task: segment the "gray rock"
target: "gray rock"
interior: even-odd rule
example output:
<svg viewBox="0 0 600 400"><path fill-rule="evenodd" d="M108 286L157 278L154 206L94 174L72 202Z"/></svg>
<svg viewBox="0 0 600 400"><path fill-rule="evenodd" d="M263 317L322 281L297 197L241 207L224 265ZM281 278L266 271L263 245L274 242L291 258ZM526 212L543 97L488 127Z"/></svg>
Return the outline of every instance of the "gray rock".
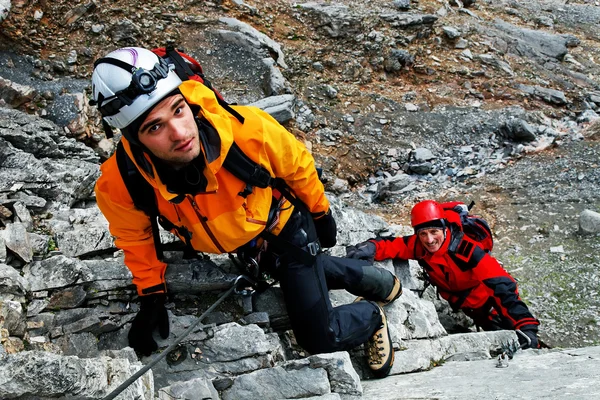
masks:
<svg viewBox="0 0 600 400"><path fill-rule="evenodd" d="M415 26L424 25L431 25L437 21L438 17L434 15L408 12L400 12L402 13L381 14L380 17L383 20L389 22L391 26L397 28L404 29Z"/></svg>
<svg viewBox="0 0 600 400"><path fill-rule="evenodd" d="M500 133L505 137L512 140L519 142L529 142L535 140L536 136L533 128L525 121L521 119L517 118L512 118L508 120L507 119L506 123L499 128Z"/></svg>
<svg viewBox="0 0 600 400"><path fill-rule="evenodd" d="M236 277L235 275L227 273L220 268L211 260L195 260L187 264L180 264L170 263L167 269L165 277L168 289L170 293L198 294L209 291L227 289L231 286Z"/></svg>
<svg viewBox="0 0 600 400"><path fill-rule="evenodd" d="M389 190L394 191L400 191L405 188L412 183L413 179L408 175L402 172L397 173L397 174L390 178L385 179L382 183L389 184Z"/></svg>
<svg viewBox="0 0 600 400"><path fill-rule="evenodd" d="M4 78L0 77L0 99L4 100L7 104L13 108L17 108L28 102L32 101L37 94L34 88L16 83Z"/></svg>
<svg viewBox="0 0 600 400"><path fill-rule="evenodd" d="M79 261L60 255L41 260L33 262L24 268L24 278L28 280L30 284L30 290L34 291L38 291L57 288L61 288L72 284L76 282L80 274L81 266Z"/></svg>
<svg viewBox="0 0 600 400"><path fill-rule="evenodd" d="M252 49L263 49L267 55L274 54L276 55L276 63L283 68L287 68L282 50L280 45L258 30L246 23L233 18L223 17L219 18L219 22L224 24L235 32L241 34L234 39L242 42ZM221 32L225 38L231 38L234 36L224 33L226 32Z"/></svg>
<svg viewBox="0 0 600 400"><path fill-rule="evenodd" d="M513 76L514 74L513 70L507 62L503 61L492 55L488 54L481 54L477 57L484 63L493 66L503 71L509 75L509 76Z"/></svg>
<svg viewBox="0 0 600 400"><path fill-rule="evenodd" d="M282 95L287 93L291 93L291 86L283 76L281 72L275 65L275 61L269 57L262 60L268 71L264 78L263 85L262 85L264 94L267 96L275 96Z"/></svg>
<svg viewBox="0 0 600 400"><path fill-rule="evenodd" d="M2 263L0 263L0 298L7 298L11 299L15 298L19 298L25 295L29 289L29 282L23 277L20 274L17 270L12 267Z"/></svg>
<svg viewBox="0 0 600 400"><path fill-rule="evenodd" d="M280 364L280 366L288 370L298 369L302 366L308 366L311 368L322 368L326 370L328 375L331 386L331 391L339 394L359 396L362 395L362 386L358 375L352 365L348 352L336 352L334 353L313 355L304 359L291 361Z"/></svg>
<svg viewBox="0 0 600 400"><path fill-rule="evenodd" d="M251 103L250 105L260 108L268 113L280 123L283 124L291 119L295 118L294 108L295 106L295 96L290 94L286 94L282 95L267 97L256 102Z"/></svg>
<svg viewBox="0 0 600 400"><path fill-rule="evenodd" d="M17 222L8 225L4 231L0 232L5 242L5 246L15 254L22 260L27 263L31 261L33 256L33 250L31 245L26 227L23 223Z"/></svg>
<svg viewBox="0 0 600 400"><path fill-rule="evenodd" d="M348 192L350 190L350 186L347 180L342 179L338 178L335 178L334 182L329 186L328 185L328 190L330 190L334 193L339 194Z"/></svg>
<svg viewBox="0 0 600 400"><path fill-rule="evenodd" d="M436 158L433 153L429 149L425 148L416 148L412 153L413 159L417 162L422 162L429 161Z"/></svg>
<svg viewBox="0 0 600 400"><path fill-rule="evenodd" d="M262 328L268 328L270 323L269 315L265 312L254 312L241 318L240 323L243 325L247 325L254 324Z"/></svg>
<svg viewBox="0 0 600 400"><path fill-rule="evenodd" d="M60 231L55 234L56 244L64 255L70 257L75 257L88 256L100 253L110 249L115 249L113 238L108 231L107 227L89 224L86 224L67 231Z"/></svg>
<svg viewBox="0 0 600 400"><path fill-rule="evenodd" d="M586 123L594 121L600 119L600 117L595 111L591 110L585 110L584 112L580 114L577 118L577 122L580 123Z"/></svg>
<svg viewBox="0 0 600 400"><path fill-rule="evenodd" d="M445 336L438 339L425 341L421 340L404 341L402 344L404 349L395 353L395 361L391 371L392 375L408 373L432 368L433 363L440 362L449 357L459 358L459 354L465 353L472 356L477 353L488 359L491 358L490 350L495 350L500 347L502 343L509 342L516 339L516 333L513 331L495 331L493 332L477 332ZM462 355L463 358L467 356Z"/></svg>
<svg viewBox="0 0 600 400"><path fill-rule="evenodd" d="M421 175L426 175L435 171L435 166L430 162L424 162L420 163L411 163L409 167L410 171L416 174Z"/></svg>
<svg viewBox="0 0 600 400"><path fill-rule="evenodd" d="M7 190L16 183L26 184L29 190L39 196L53 200L57 203L70 206L79 200L89 198L93 191L93 186L99 174L99 165L76 159L63 152L64 160L54 161L48 158L38 160L32 155L16 148L10 143L3 139L3 130L0 126L0 175L0 190ZM36 145L31 148L35 149Z"/></svg>
<svg viewBox="0 0 600 400"><path fill-rule="evenodd" d="M208 400L218 400L220 399L219 395L212 382L209 380L201 378L193 379L186 382L176 382L169 386L159 389L158 394L158 400L195 400L199 399Z"/></svg>
<svg viewBox="0 0 600 400"><path fill-rule="evenodd" d="M534 398L597 398L600 392L594 383L597 378L597 370L600 365L600 346L578 349L569 349L558 351L545 351L529 350L517 353L513 359L508 361L508 368L495 368L496 362L491 360L484 360L468 362L450 362L423 373L398 376L376 381L367 381L363 383L365 399L391 400L404 397L453 399L464 398L491 398L506 399L523 397L523 393L535 393ZM477 376L477 385L473 385L473 376ZM437 382L433 387L431 382ZM585 358L586 362L580 362Z"/></svg>
<svg viewBox="0 0 600 400"><path fill-rule="evenodd" d="M461 38L459 38L456 42L454 46L454 48L459 49L466 49L469 45L469 41L465 39ZM472 56L468 58L472 59Z"/></svg>
<svg viewBox="0 0 600 400"><path fill-rule="evenodd" d="M18 201L13 204L13 206L15 217L15 222L19 222L23 224L28 232L32 230L33 226L33 220L31 214L25 205Z"/></svg>
<svg viewBox="0 0 600 400"><path fill-rule="evenodd" d="M95 335L89 332L87 333L82 333L62 336L55 341L55 342L60 348L65 356L70 356L68 355L76 356L80 358L93 358L99 356L98 341Z"/></svg>
<svg viewBox="0 0 600 400"><path fill-rule="evenodd" d="M100 160L93 150L82 143L78 142L71 138L66 138L58 126L50 121L26 114L17 110L13 110L0 107L0 138L10 142L14 148L33 155L39 158L48 157L58 160L62 160L66 158L95 162Z"/></svg>
<svg viewBox="0 0 600 400"><path fill-rule="evenodd" d="M282 291L279 287L271 287L263 292L253 295L253 309L258 312L266 312L269 316L271 323L271 327L275 330L283 330L290 329L289 320Z"/></svg>
<svg viewBox="0 0 600 400"><path fill-rule="evenodd" d="M49 300L49 302L46 307L51 310L62 309L75 308L81 306L85 302L86 296L86 291L80 286L74 286L59 291L54 293Z"/></svg>
<svg viewBox="0 0 600 400"><path fill-rule="evenodd" d="M443 26L442 29L445 35L451 40L459 38L461 35L461 33L457 28L449 26Z"/></svg>
<svg viewBox="0 0 600 400"><path fill-rule="evenodd" d="M28 332L30 336L34 336L47 335L54 327L55 315L51 313L42 313L29 317L27 321L28 325ZM62 336L62 329L60 333Z"/></svg>
<svg viewBox="0 0 600 400"><path fill-rule="evenodd" d="M304 368L300 370L287 371L281 367L273 367L236 377L231 387L223 391L222 396L222 400L234 400L241 399L258 398L266 400L273 400L285 398L299 398L325 394L330 393L331 389L327 376L327 372L323 369Z"/></svg>
<svg viewBox="0 0 600 400"><path fill-rule="evenodd" d="M79 262L79 274L76 283L85 287L89 298L95 298L94 294L103 293L113 290L125 293L133 288L131 280L132 276L129 270L124 264L122 258L114 258L116 259L96 260L83 260Z"/></svg>
<svg viewBox="0 0 600 400"><path fill-rule="evenodd" d="M29 304L27 308L27 314L26 312L27 317L31 317L37 315L44 310L49 302L49 300L47 299L33 299Z"/></svg>
<svg viewBox="0 0 600 400"><path fill-rule="evenodd" d="M516 84L516 88L536 97L537 97L548 103L558 105L564 105L568 103L564 93L558 90L536 86L532 86L520 84Z"/></svg>
<svg viewBox="0 0 600 400"><path fill-rule="evenodd" d="M6 243L2 235L0 235L0 264L2 264L6 263L7 256L7 252Z"/></svg>
<svg viewBox="0 0 600 400"><path fill-rule="evenodd" d="M311 16L315 18L315 26L325 31L327 35L333 38L344 37L348 36L359 31L360 27L360 18L352 13L348 6L340 4L322 4L314 2L299 4L300 8L309 12Z"/></svg>
<svg viewBox="0 0 600 400"><path fill-rule="evenodd" d="M408 10L410 7L410 0L394 0L393 3L394 7L395 7L400 10Z"/></svg>
<svg viewBox="0 0 600 400"><path fill-rule="evenodd" d="M232 361L256 355L265 354L272 350L272 346L267 339L263 330L255 325L240 326L236 323L230 323L215 328L214 337L204 342L203 347L203 354L213 362Z"/></svg>
<svg viewBox="0 0 600 400"><path fill-rule="evenodd" d="M9 199L17 201L23 204L29 208L40 209L46 207L47 201L43 198L38 196L30 195L20 190L16 192L9 194Z"/></svg>
<svg viewBox="0 0 600 400"><path fill-rule="evenodd" d="M0 301L0 328L7 329L11 337L12 336L23 337L26 331L26 325L25 316L20 302L9 300Z"/></svg>
<svg viewBox="0 0 600 400"><path fill-rule="evenodd" d="M10 354L2 358L3 368L0 369L0 398L16 398L33 393L39 397L55 397L64 396L69 397L98 398L106 395L139 369L141 365L122 359L111 359L107 357L88 359L83 359L73 356L62 356L45 352L28 351L15 354ZM153 393L152 373L149 372L131 385L120 396L124 398L131 398L152 399Z"/></svg>
<svg viewBox="0 0 600 400"><path fill-rule="evenodd" d="M0 0L0 22L7 18L8 15L11 7L11 1L9 0Z"/></svg>
<svg viewBox="0 0 600 400"><path fill-rule="evenodd" d="M579 219L579 231L584 234L596 234L600 233L600 213L590 210L585 210L581 212Z"/></svg>
<svg viewBox="0 0 600 400"><path fill-rule="evenodd" d="M567 43L571 40L563 35L558 35L547 32L518 27L500 20L496 20L494 26L506 35L502 38L508 42L510 51L521 56L540 57L549 57L561 61L568 52Z"/></svg>
<svg viewBox="0 0 600 400"><path fill-rule="evenodd" d="M384 61L384 69L388 72L396 72L400 71L404 68L411 67L414 63L414 58L408 51L399 49L392 49Z"/></svg>
<svg viewBox="0 0 600 400"><path fill-rule="evenodd" d="M135 45L136 38L138 38L141 32L140 27L129 19L125 18L115 22L107 31L111 38L113 42L118 44L122 46L131 45Z"/></svg>

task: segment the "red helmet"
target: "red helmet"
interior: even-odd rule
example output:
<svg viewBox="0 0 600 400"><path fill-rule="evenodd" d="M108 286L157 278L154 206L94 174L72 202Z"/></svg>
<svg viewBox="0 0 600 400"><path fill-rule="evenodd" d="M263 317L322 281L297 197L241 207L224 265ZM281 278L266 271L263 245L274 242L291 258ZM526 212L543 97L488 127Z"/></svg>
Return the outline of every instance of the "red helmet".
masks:
<svg viewBox="0 0 600 400"><path fill-rule="evenodd" d="M411 215L411 224L415 231L416 232L421 229L426 228L441 228L445 227L444 211L440 204L432 200L425 200L418 203L412 208Z"/></svg>

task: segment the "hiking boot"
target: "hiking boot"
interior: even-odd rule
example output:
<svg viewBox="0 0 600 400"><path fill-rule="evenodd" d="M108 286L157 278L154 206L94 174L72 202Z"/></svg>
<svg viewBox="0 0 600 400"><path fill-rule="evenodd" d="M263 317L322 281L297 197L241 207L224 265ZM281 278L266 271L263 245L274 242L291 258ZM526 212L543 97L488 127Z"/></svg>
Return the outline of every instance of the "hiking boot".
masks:
<svg viewBox="0 0 600 400"><path fill-rule="evenodd" d="M384 300L376 301L378 305L382 307L387 305L391 303L401 296L403 292L402 289L402 285L398 278L394 275L394 283L391 291L388 295ZM353 301L356 302L366 299L364 297L360 296Z"/></svg>
<svg viewBox="0 0 600 400"><path fill-rule="evenodd" d="M394 277L394 284L392 289L390 293L386 298L385 300L377 302L380 306L384 306L389 304L391 303L401 296L403 292L402 287L402 285L399 279L395 276Z"/></svg>
<svg viewBox="0 0 600 400"><path fill-rule="evenodd" d="M378 378L383 378L388 376L394 361L394 351L385 314L381 306L378 306L382 320L382 324L379 329L375 332L366 345L367 353L367 358L369 367L372 371L374 376Z"/></svg>

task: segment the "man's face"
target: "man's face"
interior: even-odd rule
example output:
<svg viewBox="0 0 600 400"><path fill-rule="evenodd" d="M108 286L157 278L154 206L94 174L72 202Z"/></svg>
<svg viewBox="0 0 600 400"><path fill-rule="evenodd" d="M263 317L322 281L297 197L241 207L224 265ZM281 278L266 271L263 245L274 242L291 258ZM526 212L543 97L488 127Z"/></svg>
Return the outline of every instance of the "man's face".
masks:
<svg viewBox="0 0 600 400"><path fill-rule="evenodd" d="M431 253L434 253L439 250L443 243L444 239L444 230L440 228L432 228L430 229L423 229L419 230L417 234L420 241L427 251Z"/></svg>
<svg viewBox="0 0 600 400"><path fill-rule="evenodd" d="M185 166L200 154L200 144L198 130L193 114L182 95L178 94L166 98L156 105L141 125L138 136L139 141L158 158L175 167Z"/></svg>

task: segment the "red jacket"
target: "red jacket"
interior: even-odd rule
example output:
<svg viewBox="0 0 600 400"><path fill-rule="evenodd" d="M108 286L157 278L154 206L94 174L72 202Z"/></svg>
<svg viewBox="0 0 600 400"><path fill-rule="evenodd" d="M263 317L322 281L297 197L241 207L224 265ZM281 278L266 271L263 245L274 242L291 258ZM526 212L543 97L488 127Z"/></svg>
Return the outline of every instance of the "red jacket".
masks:
<svg viewBox="0 0 600 400"><path fill-rule="evenodd" d="M446 238L441 248L433 254L425 250L417 236L413 235L375 241L376 245L375 260L382 260L391 258L414 259L423 267L431 283L436 286L440 295L449 302L453 309L479 309L490 304L497 311L501 318L508 320L515 329L521 329L528 324L530 329L536 329L540 322L535 319L519 296L516 281L499 263L476 242L462 233L459 227L451 224L446 230Z"/></svg>

